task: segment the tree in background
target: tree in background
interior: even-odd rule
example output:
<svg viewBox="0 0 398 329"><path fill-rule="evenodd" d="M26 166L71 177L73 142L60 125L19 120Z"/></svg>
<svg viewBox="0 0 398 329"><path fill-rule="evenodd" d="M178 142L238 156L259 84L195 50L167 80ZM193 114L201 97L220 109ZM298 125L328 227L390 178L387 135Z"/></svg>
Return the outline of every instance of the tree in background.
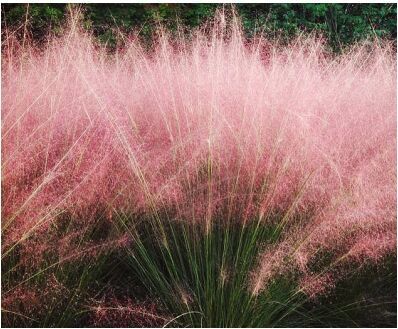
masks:
<svg viewBox="0 0 398 329"><path fill-rule="evenodd" d="M329 44L336 50L340 50L345 46L362 39L369 37L378 37L396 40L397 4L236 4L236 8L241 18L245 33L250 36L257 30L261 29L270 37L278 37L286 40L301 32L319 32L328 38ZM118 40L116 31L125 31L138 30L143 38L149 39L156 24L160 22L171 30L175 30L178 21L188 29L196 27L213 16L215 10L223 4L163 4L85 4L81 5L84 16L84 26L91 29L96 37L102 42L112 47L116 47ZM68 4L2 4L2 27L13 27L22 35L24 31L28 31L35 41L43 41L48 32L58 33L61 29L68 12Z"/></svg>

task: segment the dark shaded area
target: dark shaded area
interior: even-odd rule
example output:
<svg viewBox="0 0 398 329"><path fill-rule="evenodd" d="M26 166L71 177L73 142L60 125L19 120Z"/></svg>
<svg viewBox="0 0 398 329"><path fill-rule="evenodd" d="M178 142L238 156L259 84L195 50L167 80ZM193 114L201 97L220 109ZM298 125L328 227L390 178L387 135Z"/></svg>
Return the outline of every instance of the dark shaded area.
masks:
<svg viewBox="0 0 398 329"><path fill-rule="evenodd" d="M242 20L244 29L248 36L252 35L256 30L263 30L269 37L279 37L288 39L302 31L308 32L316 31L321 33L328 38L330 44L336 51L358 40L374 36L395 40L396 36L397 4L237 4L236 8ZM172 30L175 29L178 21L188 29L192 29L212 17L216 9L224 4L92 4L81 4L84 17L83 21L86 28L91 29L101 42L105 42L113 48L117 45L117 30L125 32L133 30L139 30L141 36L145 39L150 37L156 24L160 22ZM2 4L2 28L11 27L18 29L20 34L27 30L35 41L42 41L49 32L59 33L72 5L64 4ZM231 5L225 5L226 10Z"/></svg>
<svg viewBox="0 0 398 329"><path fill-rule="evenodd" d="M16 299L14 306L29 317L2 310L2 326L11 327L162 327L167 319L171 319L185 311L178 292L170 293L176 285L192 292L195 299L191 301L193 309L209 309L205 320L199 318L182 318L174 323L173 327L194 324L218 323L220 328L230 325L227 321L238 314L234 321L244 327L248 323L253 327L396 327L397 320L396 305L397 278L395 254L380 260L379 264L359 264L356 271L352 270L325 295L321 295L314 300L307 300L305 296L298 294L294 298L297 283L294 277L277 278L258 298L257 307L246 307L249 297L245 283L248 273L255 263L255 258L262 244L252 242L275 243L278 234L273 227L261 227L257 229L255 225L250 225L243 229L236 225L230 226L227 232L223 226L216 225L206 239L202 229L179 222L164 222L177 272L172 272L164 255L164 246L158 238L159 233L144 219L136 228L141 237L140 244L130 243L124 248L106 251L99 257L78 258L47 269L21 286L28 298ZM98 242L112 238L114 226L103 225L99 215L97 224L82 239ZM3 273L2 291L12 288L4 283L12 282L15 287L24 278L18 278L22 273L11 270L8 274L13 276L14 280L7 280ZM227 271L228 275L223 283L219 274L224 254L231 270L236 263L239 271ZM29 288L32 284L42 290L41 298L35 302L29 295ZM155 270L165 281L157 281L152 274L153 265ZM15 268L5 260L1 261L3 268ZM18 249L10 256L15 262L18 257ZM208 281L209 289L201 289L200 285ZM55 280L61 289L54 289L51 283ZM67 216L63 220L66 225L72 218ZM65 228L62 224L59 228L61 234ZM152 266L139 267L147 262ZM210 298L214 300L209 307ZM48 264L55 264L53 259ZM156 317L148 316L153 313Z"/></svg>
<svg viewBox="0 0 398 329"><path fill-rule="evenodd" d="M332 290L327 294L319 297L315 300L308 303L304 306L304 313L308 315L311 320L309 326L314 327L397 327L397 290L396 253L386 257L377 264L372 264L368 263L358 264L357 270L348 271L349 275L340 280Z"/></svg>

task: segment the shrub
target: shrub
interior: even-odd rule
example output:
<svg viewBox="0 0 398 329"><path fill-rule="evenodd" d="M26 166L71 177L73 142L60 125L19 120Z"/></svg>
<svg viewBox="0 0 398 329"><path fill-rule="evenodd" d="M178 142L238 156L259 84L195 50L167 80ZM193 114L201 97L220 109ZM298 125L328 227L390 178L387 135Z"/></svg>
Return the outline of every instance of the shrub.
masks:
<svg viewBox="0 0 398 329"><path fill-rule="evenodd" d="M10 34L4 41L2 68L2 228L3 314L7 325L29 321L45 326L55 324L31 305L50 305L57 300L61 314L72 318L80 309L91 310L90 301L96 300L103 269L113 272L107 260L111 252L119 253L135 274L134 279L146 287L146 296L155 296L168 316L155 315L168 325L245 326L270 326L287 324L308 301L325 295L363 263L378 264L396 252L396 60L389 44L358 44L344 54L332 55L325 50L323 40L315 37L299 37L286 47L268 42L260 35L250 40L244 39L238 18L220 12L213 21L187 38L171 39L165 30L158 28L155 47L149 51L134 39L126 40L128 46L110 55L79 28L79 21L72 18L68 31L63 37L50 39L46 48L40 51L24 41L21 45ZM123 303L129 305L127 318L134 314L135 302L125 296Z"/></svg>

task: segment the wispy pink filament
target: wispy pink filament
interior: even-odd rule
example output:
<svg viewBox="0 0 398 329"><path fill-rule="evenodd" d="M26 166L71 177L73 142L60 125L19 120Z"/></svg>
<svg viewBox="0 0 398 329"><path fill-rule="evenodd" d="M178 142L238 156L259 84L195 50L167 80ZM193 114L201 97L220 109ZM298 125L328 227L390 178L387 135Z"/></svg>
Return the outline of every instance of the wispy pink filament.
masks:
<svg viewBox="0 0 398 329"><path fill-rule="evenodd" d="M262 220L265 224L278 222L286 228L281 245L270 251L274 264L289 259L289 266L297 267L307 276L307 264L319 250L331 250L336 258L375 260L396 249L396 63L389 46L360 45L343 55L329 55L321 41L314 38L300 38L285 48L260 39L251 43L243 38L237 24L226 30L215 24L214 34L209 36L199 32L189 41L169 42L166 35L161 36L155 49L150 53L133 40L113 58L94 47L89 37L72 29L61 40L52 40L42 53L33 48L21 50L12 49L3 53L2 84L2 194L3 254L17 244L29 250L31 243L51 244L52 223L64 212L86 221L77 225L89 225L99 213L105 213L104 220L111 220L113 209L133 213L151 212L166 209L176 218L194 222L210 223L216 217L222 217L226 223ZM254 278L256 294L276 271L263 256L260 263L262 278ZM41 249L34 248L39 258Z"/></svg>

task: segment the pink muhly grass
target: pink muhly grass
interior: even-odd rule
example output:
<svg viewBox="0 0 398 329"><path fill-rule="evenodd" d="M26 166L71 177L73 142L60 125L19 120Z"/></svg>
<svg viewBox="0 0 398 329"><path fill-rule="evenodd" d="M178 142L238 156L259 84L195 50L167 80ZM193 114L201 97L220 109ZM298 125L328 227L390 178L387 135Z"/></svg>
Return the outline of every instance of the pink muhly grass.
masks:
<svg viewBox="0 0 398 329"><path fill-rule="evenodd" d="M208 230L218 217L226 224L258 221L283 228L282 241L260 257L252 279L253 293L257 294L277 272L297 269L310 284L303 285L321 291L319 282L333 282L326 273L318 281L309 276L308 264L322 251L334 253L332 266L351 260L377 260L396 249L396 63L390 45L358 45L340 56L329 54L322 41L314 37L300 37L287 46L268 43L261 36L250 42L243 37L238 22L225 27L221 21L215 23L212 35L198 29L189 41L183 38L174 41L162 30L154 48L148 52L134 39L112 57L103 49L94 46L90 37L72 25L62 38L50 40L43 51L26 47L19 52L8 48L3 52L2 77L2 250L4 258L17 247L21 250L32 248L32 244L52 246L59 218L65 213L74 218L76 227L92 225L102 212L104 221L111 220L113 211L135 214L149 213L156 217L161 214L202 225Z"/></svg>
<svg viewBox="0 0 398 329"><path fill-rule="evenodd" d="M103 326L112 327L130 327L134 326L139 327L159 327L164 325L170 321L171 319L160 314L159 309L155 302L136 302L129 298L122 299L111 295L107 295L101 301L93 301L89 307L90 315L90 324L96 327L105 327Z"/></svg>

